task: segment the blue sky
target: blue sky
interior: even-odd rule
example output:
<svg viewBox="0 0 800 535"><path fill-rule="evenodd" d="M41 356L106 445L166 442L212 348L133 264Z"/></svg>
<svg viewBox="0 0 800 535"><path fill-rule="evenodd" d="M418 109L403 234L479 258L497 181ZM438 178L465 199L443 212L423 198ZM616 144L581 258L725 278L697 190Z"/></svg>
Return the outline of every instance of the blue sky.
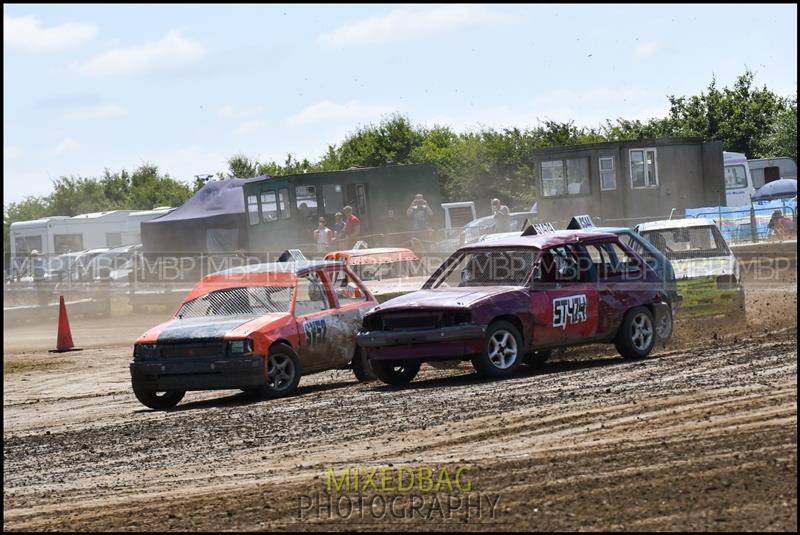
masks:
<svg viewBox="0 0 800 535"><path fill-rule="evenodd" d="M714 74L720 84L729 84L749 66L756 74L756 81L785 96L797 93L797 9L795 5L657 6L515 5L187 6L4 5L4 203L51 192L51 180L63 175L99 176L104 169L131 169L148 160L177 178L191 182L194 175L225 170L228 156L241 152L258 159L283 161L287 153L314 160L351 130L397 111L422 125L445 124L461 130L481 127L532 126L542 119L572 120L579 125L595 126L605 118L647 118L665 114L668 94L696 94L705 88Z"/></svg>

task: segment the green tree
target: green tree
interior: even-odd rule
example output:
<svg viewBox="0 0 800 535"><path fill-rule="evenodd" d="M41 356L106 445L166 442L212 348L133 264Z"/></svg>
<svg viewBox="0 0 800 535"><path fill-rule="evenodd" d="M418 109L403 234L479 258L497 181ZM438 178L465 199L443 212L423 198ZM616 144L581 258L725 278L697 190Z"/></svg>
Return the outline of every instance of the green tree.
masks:
<svg viewBox="0 0 800 535"><path fill-rule="evenodd" d="M786 109L779 113L770 133L766 137L760 157L790 157L797 163L797 100L795 95L788 103Z"/></svg>

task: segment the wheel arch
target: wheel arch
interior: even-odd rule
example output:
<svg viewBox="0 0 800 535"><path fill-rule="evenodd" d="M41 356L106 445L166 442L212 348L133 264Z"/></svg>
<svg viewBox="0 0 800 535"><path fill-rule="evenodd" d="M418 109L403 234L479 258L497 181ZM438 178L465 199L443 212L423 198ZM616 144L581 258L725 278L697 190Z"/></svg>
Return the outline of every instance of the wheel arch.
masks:
<svg viewBox="0 0 800 535"><path fill-rule="evenodd" d="M517 315L511 314L505 314L498 316L494 317L489 323L489 325L498 321L505 321L510 323L516 327L521 336L523 340L523 347L529 347L529 341L526 337L526 333L523 327L523 323Z"/></svg>

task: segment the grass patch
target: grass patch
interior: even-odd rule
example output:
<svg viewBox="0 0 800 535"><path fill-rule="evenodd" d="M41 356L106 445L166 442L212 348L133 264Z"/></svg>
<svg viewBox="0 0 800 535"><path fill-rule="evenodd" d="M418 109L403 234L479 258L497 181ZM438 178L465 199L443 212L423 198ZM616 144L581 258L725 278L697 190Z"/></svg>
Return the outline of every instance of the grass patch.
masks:
<svg viewBox="0 0 800 535"><path fill-rule="evenodd" d="M59 360L43 360L39 361L19 360L3 360L3 371L4 375L14 374L38 371L47 371L61 366L67 363L67 361Z"/></svg>

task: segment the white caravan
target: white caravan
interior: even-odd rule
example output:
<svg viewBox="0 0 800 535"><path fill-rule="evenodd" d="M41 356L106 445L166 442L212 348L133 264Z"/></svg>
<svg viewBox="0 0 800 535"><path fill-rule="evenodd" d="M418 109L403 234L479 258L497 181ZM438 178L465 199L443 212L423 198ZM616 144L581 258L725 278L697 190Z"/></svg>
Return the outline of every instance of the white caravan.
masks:
<svg viewBox="0 0 800 535"><path fill-rule="evenodd" d="M21 260L29 256L34 249L49 258L66 253L98 248L117 247L141 242L140 227L141 222L156 218L169 212L172 208L162 207L154 210L145 211L119 210L78 215L73 217L57 216L29 221L23 221L12 223L9 230L10 244L12 261Z"/></svg>
<svg viewBox="0 0 800 535"><path fill-rule="evenodd" d="M753 185L757 189L769 182L782 178L797 179L797 165L791 158L785 157L765 159L752 159L748 160L748 164L753 181Z"/></svg>
<svg viewBox="0 0 800 535"><path fill-rule="evenodd" d="M750 204L750 196L754 193L755 189L747 158L744 153L723 152L724 162L724 173L726 192L726 206L742 206Z"/></svg>

